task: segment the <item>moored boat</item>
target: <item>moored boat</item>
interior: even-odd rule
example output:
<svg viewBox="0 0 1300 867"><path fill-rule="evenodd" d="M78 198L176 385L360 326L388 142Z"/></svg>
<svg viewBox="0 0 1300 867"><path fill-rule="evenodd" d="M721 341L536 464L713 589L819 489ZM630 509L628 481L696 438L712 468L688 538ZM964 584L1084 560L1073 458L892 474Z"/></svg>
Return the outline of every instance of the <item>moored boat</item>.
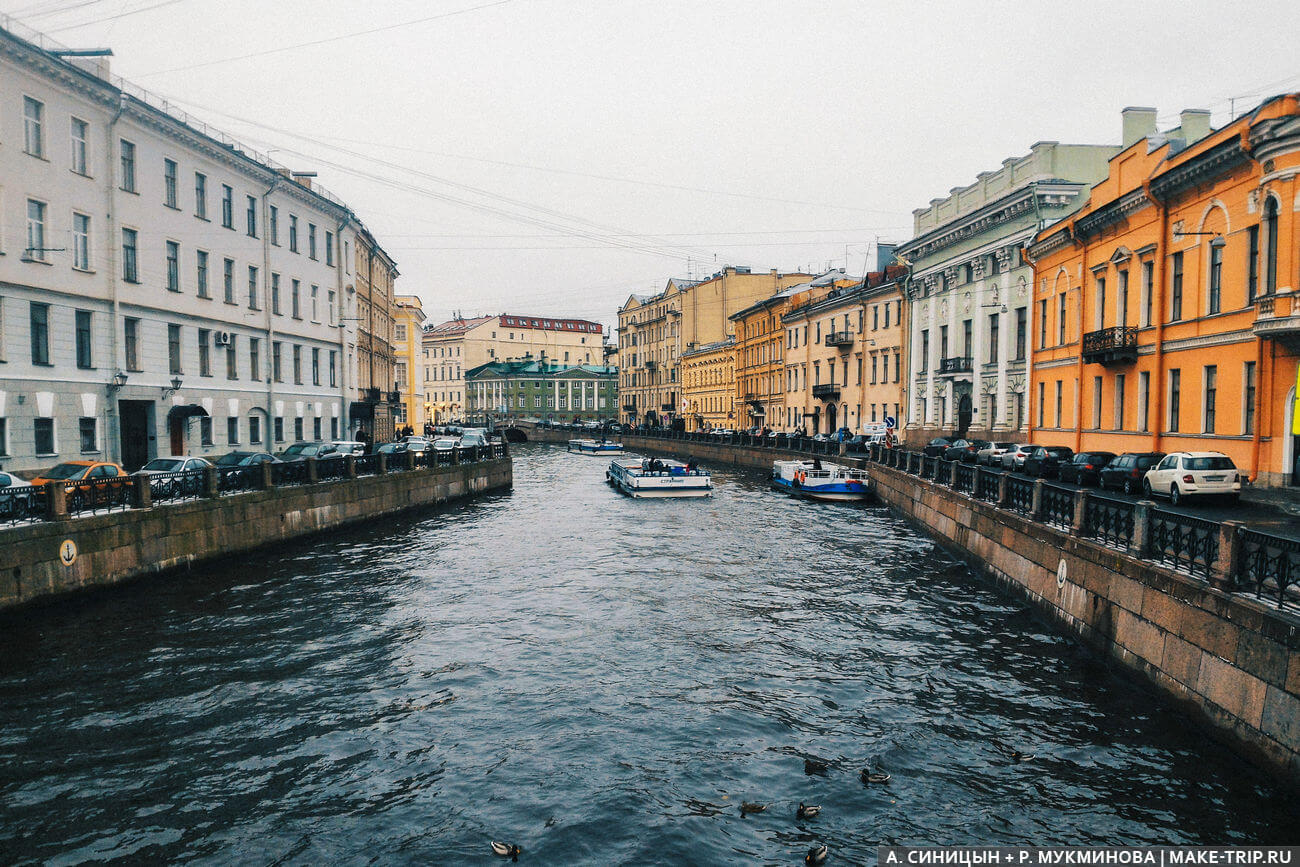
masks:
<svg viewBox="0 0 1300 867"><path fill-rule="evenodd" d="M646 459L613 460L607 473L607 480L621 491L635 498L664 498L705 497L711 495L712 482L710 473L692 464L685 464L675 460L654 458Z"/></svg>
<svg viewBox="0 0 1300 867"><path fill-rule="evenodd" d="M871 495L868 473L864 470L816 460L787 460L773 462L772 485L791 494L821 501L860 501L868 499Z"/></svg>
<svg viewBox="0 0 1300 867"><path fill-rule="evenodd" d="M574 439L568 441L567 451L590 455L620 455L624 453L622 442L604 441L598 441L590 439Z"/></svg>

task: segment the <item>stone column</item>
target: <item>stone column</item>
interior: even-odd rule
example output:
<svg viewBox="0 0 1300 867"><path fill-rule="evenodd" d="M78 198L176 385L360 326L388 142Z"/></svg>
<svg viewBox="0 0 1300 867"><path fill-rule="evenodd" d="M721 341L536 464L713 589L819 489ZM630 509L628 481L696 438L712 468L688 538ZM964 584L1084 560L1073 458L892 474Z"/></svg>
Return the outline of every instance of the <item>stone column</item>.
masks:
<svg viewBox="0 0 1300 867"><path fill-rule="evenodd" d="M67 489L65 483L52 481L45 484L44 488L45 496L46 518L52 521L62 521L70 519L67 508Z"/></svg>
<svg viewBox="0 0 1300 867"><path fill-rule="evenodd" d="M1156 508L1156 502L1144 500L1136 503L1134 509L1134 526L1132 540L1129 551L1132 556L1139 559L1147 559L1150 555L1150 510Z"/></svg>
<svg viewBox="0 0 1300 867"><path fill-rule="evenodd" d="M387 460L388 456L386 453L381 453L377 455L378 463L377 474L382 475L388 472Z"/></svg>
<svg viewBox="0 0 1300 867"><path fill-rule="evenodd" d="M149 477L145 476L134 476L131 481L133 486L132 497L132 507L143 509L151 508L152 504L152 489Z"/></svg>
<svg viewBox="0 0 1300 867"><path fill-rule="evenodd" d="M307 483L314 484L319 481L319 474L317 463L317 459L313 457L309 457L305 459L307 475Z"/></svg>
<svg viewBox="0 0 1300 867"><path fill-rule="evenodd" d="M272 463L268 461L259 464L260 472L258 487L263 490L270 489L273 485Z"/></svg>
<svg viewBox="0 0 1300 867"><path fill-rule="evenodd" d="M997 505L1001 508L1005 508L1009 505L1010 489L1009 479L1010 477L1010 472L1003 472L999 474L997 501Z"/></svg>
<svg viewBox="0 0 1300 867"><path fill-rule="evenodd" d="M1042 503L1044 484L1044 480L1040 478L1034 481L1031 508L1029 518L1036 521L1040 519L1042 512Z"/></svg>
<svg viewBox="0 0 1300 867"><path fill-rule="evenodd" d="M949 463L946 484L951 488L955 488L957 483L957 477L960 461L950 461ZM936 483L938 480L936 472Z"/></svg>
<svg viewBox="0 0 1300 867"><path fill-rule="evenodd" d="M204 495L208 498L216 498L220 496L220 483L219 470L215 467L207 467L203 469L204 475Z"/></svg>
<svg viewBox="0 0 1300 867"><path fill-rule="evenodd" d="M401 453L403 457L403 469L407 471L411 471L415 469L416 453L408 449Z"/></svg>
<svg viewBox="0 0 1300 867"><path fill-rule="evenodd" d="M1079 489L1074 492L1073 503L1073 513L1071 525L1071 533L1076 536L1082 536L1084 531L1087 505L1089 493L1086 489Z"/></svg>
<svg viewBox="0 0 1300 867"><path fill-rule="evenodd" d="M355 479L357 476L356 461L354 455L349 454L345 456L345 476L349 479Z"/></svg>
<svg viewBox="0 0 1300 867"><path fill-rule="evenodd" d="M1210 567L1211 582L1221 590L1231 591L1235 585L1240 555L1239 531L1244 525L1241 521L1228 520L1221 523L1218 530L1219 537L1218 556Z"/></svg>

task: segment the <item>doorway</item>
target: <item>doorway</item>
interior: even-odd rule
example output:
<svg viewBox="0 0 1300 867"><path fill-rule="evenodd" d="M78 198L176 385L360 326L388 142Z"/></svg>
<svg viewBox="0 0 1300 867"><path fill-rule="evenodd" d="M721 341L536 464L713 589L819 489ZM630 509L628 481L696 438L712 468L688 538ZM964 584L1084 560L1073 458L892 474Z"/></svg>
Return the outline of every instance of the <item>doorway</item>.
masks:
<svg viewBox="0 0 1300 867"><path fill-rule="evenodd" d="M834 434L837 429L836 422L837 418L836 407L833 403L827 405L826 414L827 428L825 432L828 434Z"/></svg>
<svg viewBox="0 0 1300 867"><path fill-rule="evenodd" d="M120 400L118 406L120 422L120 451L123 467L128 473L137 470L149 461L152 450L154 405L153 401Z"/></svg>
<svg viewBox="0 0 1300 867"><path fill-rule="evenodd" d="M971 424L973 414L971 398L969 393L963 393L959 396L958 403L957 421L958 423L958 437L964 437L969 429Z"/></svg>

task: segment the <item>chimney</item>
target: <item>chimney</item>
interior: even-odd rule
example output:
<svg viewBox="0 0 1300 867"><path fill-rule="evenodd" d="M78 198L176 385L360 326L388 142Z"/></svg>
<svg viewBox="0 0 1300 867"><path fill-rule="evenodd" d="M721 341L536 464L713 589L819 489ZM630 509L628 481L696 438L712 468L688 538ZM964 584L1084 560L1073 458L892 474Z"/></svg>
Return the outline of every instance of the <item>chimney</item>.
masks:
<svg viewBox="0 0 1300 867"><path fill-rule="evenodd" d="M877 244L877 266L875 270L883 272L890 266L896 264L896 259L895 255L896 245L892 244Z"/></svg>
<svg viewBox="0 0 1300 867"><path fill-rule="evenodd" d="M1208 135L1211 130L1209 110L1193 109L1185 109L1180 114L1181 134L1189 146Z"/></svg>
<svg viewBox="0 0 1300 867"><path fill-rule="evenodd" d="M317 173L313 171L305 171L301 172L291 172L292 179L300 185L309 190L312 189L313 179L317 177Z"/></svg>
<svg viewBox="0 0 1300 867"><path fill-rule="evenodd" d="M1157 109L1149 107L1127 107L1122 110L1122 146L1126 148L1156 132L1156 125Z"/></svg>

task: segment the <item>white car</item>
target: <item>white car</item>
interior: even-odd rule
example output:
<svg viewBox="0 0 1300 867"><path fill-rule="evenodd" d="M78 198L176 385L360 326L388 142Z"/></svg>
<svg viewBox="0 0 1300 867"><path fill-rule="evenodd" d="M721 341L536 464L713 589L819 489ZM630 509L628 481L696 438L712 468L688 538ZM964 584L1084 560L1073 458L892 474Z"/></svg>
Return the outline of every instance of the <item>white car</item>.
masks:
<svg viewBox="0 0 1300 867"><path fill-rule="evenodd" d="M459 446L459 440L454 437L442 437L433 441L432 448L437 452L450 452Z"/></svg>
<svg viewBox="0 0 1300 867"><path fill-rule="evenodd" d="M202 470L214 465L205 458L190 456L156 457L131 475L157 477L151 478L150 485L153 496L162 497L187 493L196 494L202 490L204 483ZM183 476L171 475L184 472Z"/></svg>
<svg viewBox="0 0 1300 867"><path fill-rule="evenodd" d="M37 511L41 506L37 499L38 491L25 480L10 473L0 471L0 517L15 520L23 518Z"/></svg>
<svg viewBox="0 0 1300 867"><path fill-rule="evenodd" d="M1173 505L1178 505L1184 497L1218 495L1229 496L1234 503L1239 497L1241 488L1240 474L1230 458L1219 452L1176 452L1168 455L1146 473L1143 484L1144 491L1148 496L1155 495L1167 496Z"/></svg>

